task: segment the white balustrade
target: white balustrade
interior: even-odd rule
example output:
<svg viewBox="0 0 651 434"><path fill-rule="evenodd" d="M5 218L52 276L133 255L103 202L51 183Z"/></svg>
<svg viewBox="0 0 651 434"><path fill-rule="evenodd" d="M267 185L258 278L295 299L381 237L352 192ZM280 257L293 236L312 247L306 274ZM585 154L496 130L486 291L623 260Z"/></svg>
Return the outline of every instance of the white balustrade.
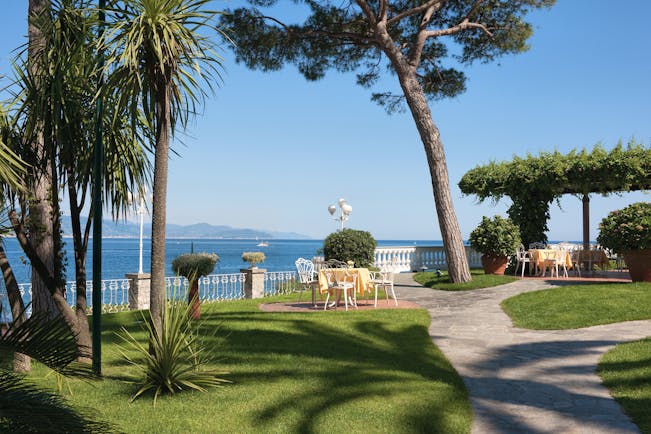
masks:
<svg viewBox="0 0 651 434"><path fill-rule="evenodd" d="M290 293L297 289L298 281L297 276L297 272L293 271L289 271L271 272L267 271L264 275L264 296L269 296L273 295Z"/></svg>
<svg viewBox="0 0 651 434"><path fill-rule="evenodd" d="M375 266L381 269L390 269L395 272L412 271L419 271L424 267L430 270L442 269L447 269L447 261L444 246L388 246L386 247L377 247L375 250ZM466 246L465 249L467 259L470 267L477 268L481 267L480 254L470 247Z"/></svg>

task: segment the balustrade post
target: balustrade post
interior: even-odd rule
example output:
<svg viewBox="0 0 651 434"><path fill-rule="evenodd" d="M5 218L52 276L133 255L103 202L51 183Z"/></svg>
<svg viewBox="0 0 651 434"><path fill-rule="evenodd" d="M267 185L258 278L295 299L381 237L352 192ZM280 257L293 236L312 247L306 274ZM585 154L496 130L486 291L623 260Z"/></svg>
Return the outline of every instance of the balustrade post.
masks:
<svg viewBox="0 0 651 434"><path fill-rule="evenodd" d="M129 310L136 310L149 309L151 280L151 274L147 273L129 273L124 276L129 280L128 300L129 306Z"/></svg>
<svg viewBox="0 0 651 434"><path fill-rule="evenodd" d="M262 269L255 267L256 268L241 269L240 272L245 274L244 291L244 298L248 299L255 298L264 298L264 275L267 269Z"/></svg>

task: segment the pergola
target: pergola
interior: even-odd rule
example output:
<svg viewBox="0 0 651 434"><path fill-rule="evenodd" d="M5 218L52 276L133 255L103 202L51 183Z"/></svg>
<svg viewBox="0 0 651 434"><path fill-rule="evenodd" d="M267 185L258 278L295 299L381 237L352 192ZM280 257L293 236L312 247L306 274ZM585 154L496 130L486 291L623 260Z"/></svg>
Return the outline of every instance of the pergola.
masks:
<svg viewBox="0 0 651 434"><path fill-rule="evenodd" d="M584 248L589 248L589 212L590 194L608 195L616 193L651 189L651 148L632 141L625 147L621 142L610 151L605 150L601 145L596 145L593 150L573 150L566 155L556 152L541 152L537 157L528 154L526 158L515 157L511 162L493 162L470 170L461 179L459 186L463 194L475 194L481 202L489 198L497 202L506 195L513 201L508 211L509 216L520 228L522 239L525 244L536 241L546 241L547 222L549 218L549 204L564 195L571 194L581 198L583 205L583 240Z"/></svg>

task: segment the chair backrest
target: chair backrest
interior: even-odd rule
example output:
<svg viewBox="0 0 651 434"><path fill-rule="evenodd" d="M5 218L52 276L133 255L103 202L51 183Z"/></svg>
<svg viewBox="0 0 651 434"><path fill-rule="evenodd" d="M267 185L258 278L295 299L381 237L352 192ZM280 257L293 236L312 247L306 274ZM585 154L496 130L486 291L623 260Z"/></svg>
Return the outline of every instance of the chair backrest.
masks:
<svg viewBox="0 0 651 434"><path fill-rule="evenodd" d="M520 245L516 251L516 260L520 260L524 258L525 258L527 253L523 244L520 244Z"/></svg>
<svg viewBox="0 0 651 434"><path fill-rule="evenodd" d="M304 258L300 258L296 260L295 265L296 265L299 277L301 283L306 283L313 280L314 274L314 266L313 262Z"/></svg>
<svg viewBox="0 0 651 434"><path fill-rule="evenodd" d="M542 242L534 242L529 244L529 248L532 249L544 249L546 248L546 244Z"/></svg>

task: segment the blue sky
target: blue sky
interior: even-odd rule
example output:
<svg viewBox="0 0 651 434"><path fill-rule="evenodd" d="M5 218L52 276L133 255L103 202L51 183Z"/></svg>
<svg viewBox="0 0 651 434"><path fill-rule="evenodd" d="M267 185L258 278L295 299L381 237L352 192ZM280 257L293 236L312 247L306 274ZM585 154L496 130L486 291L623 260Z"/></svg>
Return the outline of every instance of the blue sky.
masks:
<svg viewBox="0 0 651 434"><path fill-rule="evenodd" d="M355 85L355 75L332 72L319 82L308 82L291 66L273 74L250 71L234 62L230 51L224 50L224 80L183 137L184 144L174 145L181 157L173 157L169 167L168 222L182 224L203 222L261 229L299 232L319 239L337 228L326 208L343 196L354 208L347 226L370 231L377 239L441 239L423 147L409 113L388 115L370 100L370 92ZM504 214L510 202L478 204L473 196L463 197L456 184L467 170L491 160L509 160L515 155L588 147L600 143L607 148L632 138L651 147L651 54L647 20L651 13L651 2L644 0L611 1L601 0L565 0L548 10L537 11L531 18L535 28L528 53L502 58L496 63L468 67L467 91L457 98L431 104L434 120L442 133L455 206L464 239L485 215ZM27 0L3 3L3 25L0 31L0 73L7 75L11 50L25 41ZM576 197L563 197L559 205L552 204L549 237L553 240L581 240L581 201ZM591 199L591 238L596 239L598 222L610 211L650 197L644 192ZM396 77L387 75L378 89L397 89ZM215 9L234 7L234 2L214 1Z"/></svg>

